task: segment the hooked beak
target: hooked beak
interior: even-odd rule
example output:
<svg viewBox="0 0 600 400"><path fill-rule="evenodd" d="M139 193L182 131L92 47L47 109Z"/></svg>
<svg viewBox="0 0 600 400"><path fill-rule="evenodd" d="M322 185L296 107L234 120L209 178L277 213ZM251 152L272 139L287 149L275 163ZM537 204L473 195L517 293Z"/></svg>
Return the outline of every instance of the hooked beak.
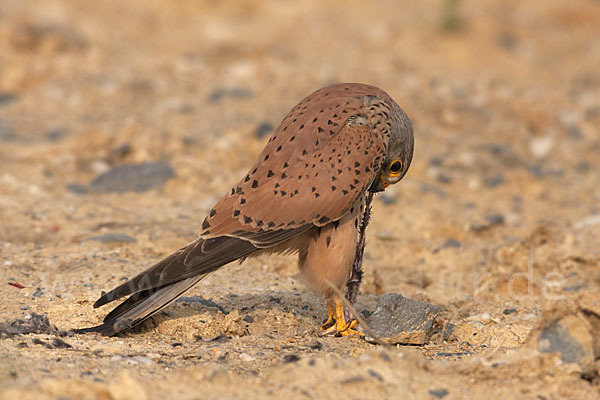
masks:
<svg viewBox="0 0 600 400"><path fill-rule="evenodd" d="M390 184L388 180L380 173L369 189L369 191L373 192L375 193L384 191Z"/></svg>

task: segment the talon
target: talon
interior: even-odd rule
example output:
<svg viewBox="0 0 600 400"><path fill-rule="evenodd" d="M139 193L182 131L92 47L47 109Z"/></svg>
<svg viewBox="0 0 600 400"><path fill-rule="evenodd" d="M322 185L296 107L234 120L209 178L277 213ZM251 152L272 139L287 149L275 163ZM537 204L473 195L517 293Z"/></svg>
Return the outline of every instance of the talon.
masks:
<svg viewBox="0 0 600 400"><path fill-rule="evenodd" d="M343 303L342 300L336 297L334 302L328 302L328 320L321 328L321 334L324 335L347 336L357 334L355 335L364 336L364 333L357 329L353 329L359 326L358 321L354 318L347 322L344 313Z"/></svg>
<svg viewBox="0 0 600 400"><path fill-rule="evenodd" d="M326 335L331 334L335 326L336 321L335 318L335 308L333 304L334 303L328 302L328 318L323 324L320 328L321 333L322 335Z"/></svg>

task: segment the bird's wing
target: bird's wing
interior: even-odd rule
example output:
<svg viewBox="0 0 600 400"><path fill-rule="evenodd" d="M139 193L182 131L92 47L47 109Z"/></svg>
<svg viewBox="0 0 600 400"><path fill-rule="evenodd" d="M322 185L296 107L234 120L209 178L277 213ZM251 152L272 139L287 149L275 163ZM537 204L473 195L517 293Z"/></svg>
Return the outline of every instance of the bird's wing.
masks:
<svg viewBox="0 0 600 400"><path fill-rule="evenodd" d="M304 120L293 112L283 121L248 174L226 195L215 205L203 223L201 237L208 238L226 235L243 238L252 241L257 247L269 247L279 240L278 235L271 232L279 230L280 234L306 225L321 226L341 218L348 209L352 207L359 195L369 188L384 158L387 143L384 137L369 123L365 112L363 99L357 98L341 102L334 101L329 107L321 101L317 106L327 112L313 112ZM294 110L303 110L302 103Z"/></svg>

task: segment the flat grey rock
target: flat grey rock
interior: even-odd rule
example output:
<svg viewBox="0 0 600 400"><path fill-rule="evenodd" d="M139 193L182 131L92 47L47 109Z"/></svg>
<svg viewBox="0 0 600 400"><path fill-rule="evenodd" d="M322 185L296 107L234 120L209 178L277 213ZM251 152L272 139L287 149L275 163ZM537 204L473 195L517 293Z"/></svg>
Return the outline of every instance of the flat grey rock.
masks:
<svg viewBox="0 0 600 400"><path fill-rule="evenodd" d="M593 334L590 330L590 325L580 318L574 315L569 315L546 326L540 333L538 339L538 351L542 353L560 352L562 362L569 364L576 364L580 366L583 373L588 373L594 371L594 360L595 358Z"/></svg>
<svg viewBox="0 0 600 400"><path fill-rule="evenodd" d="M426 302L416 301L402 295L393 293L383 294L378 300L376 308L367 321L369 327L378 337L392 344L408 344L421 345L427 343L433 333L434 327L434 321L441 311L440 307L430 304ZM373 338L369 338L367 334L367 341L373 341Z"/></svg>
<svg viewBox="0 0 600 400"><path fill-rule="evenodd" d="M119 165L100 175L93 180L90 185L90 189L95 192L114 192L121 193L129 191L142 192L161 186L169 179L175 176L174 171L170 165L164 163L152 162L153 163L130 164Z"/></svg>

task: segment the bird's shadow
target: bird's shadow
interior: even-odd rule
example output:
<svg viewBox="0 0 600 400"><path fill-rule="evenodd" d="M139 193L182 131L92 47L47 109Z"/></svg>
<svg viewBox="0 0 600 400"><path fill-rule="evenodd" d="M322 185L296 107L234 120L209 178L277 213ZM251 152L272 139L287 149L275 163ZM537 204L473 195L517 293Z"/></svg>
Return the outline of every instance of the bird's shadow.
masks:
<svg viewBox="0 0 600 400"><path fill-rule="evenodd" d="M216 300L199 296L187 296L181 297L158 314L147 321L132 329L130 333L144 333L152 330L158 325L167 321L189 318L207 314L215 319L224 318L236 309L241 317L255 314L290 314L299 320L306 322L311 321L316 327L327 314L326 302L307 292L293 293L286 291L266 291L259 293L239 295L235 294Z"/></svg>
<svg viewBox="0 0 600 400"><path fill-rule="evenodd" d="M215 300L201 296L189 296L181 297L156 316L151 318L146 322L132 329L129 333L145 333L151 331L161 324L167 321L197 317L201 314L210 316L216 319L224 318L233 311L237 310L241 318L247 319L253 315L286 314L291 315L303 325L313 325L316 329L324 322L327 316L327 308L325 300L308 292L270 291L247 294L240 295L233 294L228 297ZM361 296L360 300L356 307L359 312L368 309L372 302L371 296Z"/></svg>

